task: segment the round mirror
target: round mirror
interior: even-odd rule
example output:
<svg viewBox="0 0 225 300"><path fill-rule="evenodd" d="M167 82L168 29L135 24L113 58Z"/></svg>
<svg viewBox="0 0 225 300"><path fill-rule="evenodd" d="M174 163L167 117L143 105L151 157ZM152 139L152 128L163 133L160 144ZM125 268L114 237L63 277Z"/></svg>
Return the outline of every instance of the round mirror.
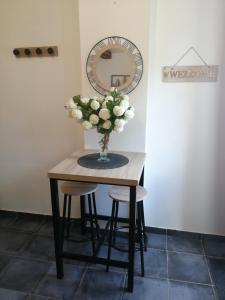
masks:
<svg viewBox="0 0 225 300"><path fill-rule="evenodd" d="M136 46L131 42L125 38L116 36L112 36L104 39L98 42L91 50L88 56L86 69L88 78L93 88L98 92L103 95L104 95L109 91L110 87L115 87L123 93L127 94L131 92L138 84L142 76L143 70L143 61L140 52Z"/></svg>

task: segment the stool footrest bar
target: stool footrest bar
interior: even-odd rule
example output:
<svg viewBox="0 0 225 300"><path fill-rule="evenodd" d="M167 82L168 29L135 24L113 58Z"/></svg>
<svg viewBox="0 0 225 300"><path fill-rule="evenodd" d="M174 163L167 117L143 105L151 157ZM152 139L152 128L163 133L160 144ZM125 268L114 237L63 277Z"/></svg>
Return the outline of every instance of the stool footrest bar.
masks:
<svg viewBox="0 0 225 300"><path fill-rule="evenodd" d="M85 255L71 253L67 252L63 252L62 255L65 258L67 258L79 260L88 262L93 263L105 265L108 263L108 260L104 258L96 257ZM124 268L128 268L128 262L116 260L110 260L109 264L112 266Z"/></svg>

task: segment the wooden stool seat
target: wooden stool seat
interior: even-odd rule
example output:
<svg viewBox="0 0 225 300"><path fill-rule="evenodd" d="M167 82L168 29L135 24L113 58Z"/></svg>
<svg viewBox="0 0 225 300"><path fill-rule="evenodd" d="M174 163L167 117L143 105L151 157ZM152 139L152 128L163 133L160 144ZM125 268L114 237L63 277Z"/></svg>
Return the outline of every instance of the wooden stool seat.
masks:
<svg viewBox="0 0 225 300"><path fill-rule="evenodd" d="M76 182L64 182L61 186L61 191L64 195L65 194L73 196L82 196L90 194L96 192L97 188L97 184L82 183Z"/></svg>
<svg viewBox="0 0 225 300"><path fill-rule="evenodd" d="M130 191L129 187L121 186L115 186L111 188L109 192L109 196L114 200L124 202L128 202L130 201L129 194L130 196ZM136 202L143 201L146 196L147 196L147 192L145 188L141 186L137 186L136 191Z"/></svg>

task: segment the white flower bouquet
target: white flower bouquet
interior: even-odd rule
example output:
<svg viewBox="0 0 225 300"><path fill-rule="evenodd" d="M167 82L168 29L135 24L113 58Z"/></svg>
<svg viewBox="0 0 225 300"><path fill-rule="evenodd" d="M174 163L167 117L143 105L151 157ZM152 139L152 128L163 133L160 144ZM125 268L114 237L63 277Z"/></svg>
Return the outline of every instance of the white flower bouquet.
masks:
<svg viewBox="0 0 225 300"><path fill-rule="evenodd" d="M100 160L107 160L107 153L110 133L114 131L118 133L122 132L126 123L134 117L134 108L129 103L129 99L128 95L122 95L116 88L112 87L109 93L106 97L101 98L96 96L91 98L83 98L79 95L75 96L70 99L65 107L67 110L69 117L74 118L81 123L86 130L95 128L99 134L103 134L99 143L101 147Z"/></svg>

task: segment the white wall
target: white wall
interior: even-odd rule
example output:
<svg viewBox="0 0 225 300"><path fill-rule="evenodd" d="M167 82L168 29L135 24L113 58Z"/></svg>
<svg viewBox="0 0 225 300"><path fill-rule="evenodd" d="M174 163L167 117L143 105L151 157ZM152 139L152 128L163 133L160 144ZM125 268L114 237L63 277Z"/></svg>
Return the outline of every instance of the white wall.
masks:
<svg viewBox="0 0 225 300"><path fill-rule="evenodd" d="M74 121L67 118L63 107L66 100L80 90L80 62L78 8L76 0L42 0L38 1L22 0L18 1L10 0L0 0L0 34L1 38L0 51L0 139L1 143L0 150L0 209L41 213L50 213L50 200L49 183L47 177L47 171L66 156L76 149L81 147L83 143L82 129ZM42 58L16 59L12 53L13 47L44 46L57 44L59 48L59 56L52 58Z"/></svg>
<svg viewBox="0 0 225 300"><path fill-rule="evenodd" d="M153 226L208 233L225 234L225 220L224 216L225 206L225 137L224 133L225 123L224 85L225 77L225 60L224 56L225 44L225 0L172 0L168 1L162 0L151 0L150 65L150 93L148 109L148 128L147 141L148 159L146 171L146 184L150 191L150 201L147 205L146 222ZM194 46L208 63L221 65L218 83L161 83L161 66L174 64L178 59L190 46ZM185 65L202 64L194 53L190 53L181 63Z"/></svg>
<svg viewBox="0 0 225 300"><path fill-rule="evenodd" d="M112 150L145 152L146 111L148 76L148 72L147 68L148 62L149 11L149 0L142 0L141 6L139 0L79 0L80 26L81 63L82 93L83 96L92 96L98 94L91 86L86 75L86 61L89 53L92 48L97 42L106 37L113 36L121 36L126 38L133 42L139 49L143 57L144 63L144 69L143 76L138 86L130 95L130 101L135 108L135 118L126 125L124 132L117 134L111 133L109 149ZM111 201L107 199L107 187L101 189L98 195L98 209L100 213L109 214L111 207ZM85 148L98 149L98 144L99 138L96 132L91 130L85 133Z"/></svg>

